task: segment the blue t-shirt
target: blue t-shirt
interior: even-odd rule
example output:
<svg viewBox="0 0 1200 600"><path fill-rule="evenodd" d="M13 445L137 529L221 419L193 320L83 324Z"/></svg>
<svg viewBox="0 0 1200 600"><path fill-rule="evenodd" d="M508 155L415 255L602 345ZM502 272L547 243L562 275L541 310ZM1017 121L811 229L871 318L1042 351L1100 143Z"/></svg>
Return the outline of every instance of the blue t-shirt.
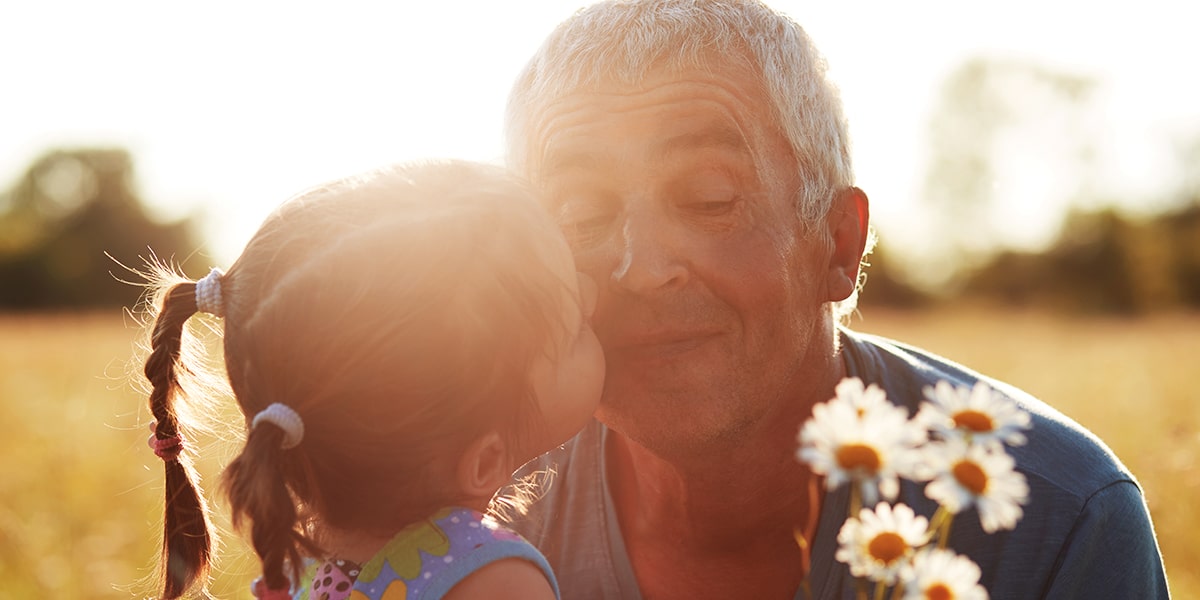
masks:
<svg viewBox="0 0 1200 600"><path fill-rule="evenodd" d="M956 519L949 541L950 548L971 558L982 569L981 581L993 599L1066 598L1168 598L1164 569L1147 508L1135 478L1097 437L1055 409L1019 390L912 347L843 329L840 342L847 375L882 387L890 400L914 413L924 398L923 389L941 380L968 387L981 380L1013 399L1032 418L1026 444L1008 449L1029 483L1029 501L1015 530L983 533L977 518ZM605 475L604 450L608 429L594 421L567 444L526 466L518 476L542 469L555 470L554 480L526 517L512 525L545 554L556 574L564 597L574 599L641 599L632 565L625 550ZM813 598L855 598L855 588L848 567L834 559L837 533L846 517L849 491L845 485L826 494L813 546L810 580ZM938 505L925 496L923 484L903 482L898 500L928 517ZM802 589L794 597L805 598Z"/></svg>

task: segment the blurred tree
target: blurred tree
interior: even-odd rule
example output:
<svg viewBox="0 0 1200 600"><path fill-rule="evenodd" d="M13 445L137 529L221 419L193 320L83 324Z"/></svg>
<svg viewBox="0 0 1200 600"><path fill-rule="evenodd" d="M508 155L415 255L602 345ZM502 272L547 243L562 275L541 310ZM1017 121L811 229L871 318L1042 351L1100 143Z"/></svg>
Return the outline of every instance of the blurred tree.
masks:
<svg viewBox="0 0 1200 600"><path fill-rule="evenodd" d="M1053 235L1053 211L1061 210L1086 179L1082 168L1088 164L1093 150L1079 121L1094 84L1089 79L1016 60L976 58L964 63L946 79L929 127L931 153L923 191L931 244L926 251L948 268L922 270L930 281L919 282L934 288L946 286L959 269L980 264L1005 245L1014 232L1003 230L996 217L1021 210L1014 200L1037 200L1034 196L1057 196L1044 203L1033 203L1037 219L1023 219L1023 223L1050 222L1045 234ZM949 257L959 264L946 264Z"/></svg>
<svg viewBox="0 0 1200 600"><path fill-rule="evenodd" d="M964 297L1013 305L1034 305L1071 311L1137 314L1180 308L1200 309L1200 202L1148 218L1132 218L1110 208L1095 212L1072 211L1058 241L1044 253L1004 251L998 254L984 266L972 272L963 290Z"/></svg>
<svg viewBox="0 0 1200 600"><path fill-rule="evenodd" d="M911 309L928 307L934 300L930 295L911 284L905 276L901 273L889 247L879 242L867 259L866 280L859 299L859 306L884 306Z"/></svg>
<svg viewBox="0 0 1200 600"><path fill-rule="evenodd" d="M1191 196L1191 201L1181 208L1167 215L1163 220L1163 234L1170 242L1169 276L1174 285L1175 297L1180 304L1193 308L1200 308L1200 195Z"/></svg>
<svg viewBox="0 0 1200 600"><path fill-rule="evenodd" d="M133 306L141 290L118 280L131 277L118 263L138 268L151 253L186 266L186 258L200 250L191 219L163 225L150 217L135 191L133 162L128 152L122 149L52 150L36 160L12 188L0 195L0 309L71 308L102 306Z"/></svg>
<svg viewBox="0 0 1200 600"><path fill-rule="evenodd" d="M1044 253L1005 251L998 253L985 265L972 272L962 294L968 298L994 301L1011 306L1035 305L1073 312L1132 312L1134 308L1129 259L1124 247L1131 228L1130 223L1111 209L1096 213L1072 212L1068 217L1061 236L1054 246Z"/></svg>

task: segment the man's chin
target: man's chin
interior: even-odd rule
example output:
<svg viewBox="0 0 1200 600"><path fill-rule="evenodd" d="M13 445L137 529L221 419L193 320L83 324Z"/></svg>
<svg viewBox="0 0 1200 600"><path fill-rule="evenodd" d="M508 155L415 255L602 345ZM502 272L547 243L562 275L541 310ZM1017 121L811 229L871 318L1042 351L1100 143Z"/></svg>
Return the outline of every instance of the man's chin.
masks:
<svg viewBox="0 0 1200 600"><path fill-rule="evenodd" d="M731 439L739 437L734 430L739 428L730 423L725 428L715 424L694 408L682 406L668 408L660 407L649 411L644 408L602 403L596 413L596 418L610 430L657 455L672 462L687 461L695 457L707 455L716 450L724 448Z"/></svg>

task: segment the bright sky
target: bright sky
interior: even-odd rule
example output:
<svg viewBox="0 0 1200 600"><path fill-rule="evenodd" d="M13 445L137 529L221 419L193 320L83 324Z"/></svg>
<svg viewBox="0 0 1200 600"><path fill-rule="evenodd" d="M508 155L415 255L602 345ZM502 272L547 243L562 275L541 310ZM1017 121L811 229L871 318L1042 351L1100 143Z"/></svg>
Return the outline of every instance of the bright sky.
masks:
<svg viewBox="0 0 1200 600"><path fill-rule="evenodd" d="M117 145L133 150L143 196L164 216L203 212L216 264L229 262L269 211L288 196L314 183L399 160L449 156L500 162L503 106L511 80L548 31L581 4L581 0L289 3L220 1L181 3L150 0L6 2L0 10L0 184L7 188L39 153L54 146ZM1193 74L1200 55L1196 10L1183 1L1145 0L1139 3L1062 0L854 2L770 1L800 22L824 52L842 92L851 125L858 182L872 197L873 216L884 235L900 239L919 230L912 217L925 172L926 130L942 77L971 55L1014 56L1096 79L1100 85L1092 135L1102 142L1101 167L1089 185L1138 202L1152 202L1182 176L1170 143L1200 138L1200 80ZM1026 243L1050 234L1056 210L1046 208L1079 182L1045 184L1047 160L1038 160L1041 145L1034 140L1013 150L1026 158L997 179L996 189L1008 194L1001 219Z"/></svg>

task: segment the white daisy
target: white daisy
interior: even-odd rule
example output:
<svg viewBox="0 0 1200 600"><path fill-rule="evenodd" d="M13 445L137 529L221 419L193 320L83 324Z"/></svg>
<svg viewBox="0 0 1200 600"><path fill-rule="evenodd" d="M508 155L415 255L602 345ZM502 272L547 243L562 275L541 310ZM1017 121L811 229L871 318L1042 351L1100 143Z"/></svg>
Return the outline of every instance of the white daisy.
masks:
<svg viewBox="0 0 1200 600"><path fill-rule="evenodd" d="M862 509L858 518L850 517L843 525L838 535L839 547L835 555L836 560L847 564L855 577L865 577L872 581L894 584L916 548L927 540L928 519L916 515L912 509L903 504L891 505L881 502L873 510L866 508Z"/></svg>
<svg viewBox="0 0 1200 600"><path fill-rule="evenodd" d="M803 426L798 436L800 444L797 454L798 459L810 465L814 472L826 476L826 488L832 490L849 481L859 485L862 500L865 506L875 505L880 493L889 500L895 498L899 489L899 477L912 477L923 459L917 448L927 440L926 430L907 418L907 411L875 397L883 394L875 385L864 389L860 380L856 385L843 382L837 388L838 396L828 402L814 406L813 415Z"/></svg>
<svg viewBox="0 0 1200 600"><path fill-rule="evenodd" d="M926 387L924 392L928 402L923 403L917 417L930 431L940 434L945 440L951 437L967 437L970 441L986 444L1006 443L1010 445L1022 445L1027 441L1021 430L1029 429L1031 422L1030 416L1018 407L1013 400L982 382L977 382L973 388L956 387L945 381L940 381L933 387Z"/></svg>
<svg viewBox="0 0 1200 600"><path fill-rule="evenodd" d="M925 494L955 515L971 505L977 508L983 530L990 533L1002 529L1012 529L1023 514L1021 505L1026 503L1029 489L1024 475L1014 470L1015 460L999 447L968 444L964 439L952 438L944 442L928 444L925 449L926 459L938 474L926 487Z"/></svg>
<svg viewBox="0 0 1200 600"><path fill-rule="evenodd" d="M841 380L835 388L835 400L848 403L855 408L857 413L860 417L874 410L899 409L888 401L884 390L875 384L865 386L861 379L854 377L849 377Z"/></svg>
<svg viewBox="0 0 1200 600"><path fill-rule="evenodd" d="M905 600L987 600L989 596L985 588L978 583L981 573L980 568L968 558L945 549L928 548L916 553L903 576L905 584Z"/></svg>

